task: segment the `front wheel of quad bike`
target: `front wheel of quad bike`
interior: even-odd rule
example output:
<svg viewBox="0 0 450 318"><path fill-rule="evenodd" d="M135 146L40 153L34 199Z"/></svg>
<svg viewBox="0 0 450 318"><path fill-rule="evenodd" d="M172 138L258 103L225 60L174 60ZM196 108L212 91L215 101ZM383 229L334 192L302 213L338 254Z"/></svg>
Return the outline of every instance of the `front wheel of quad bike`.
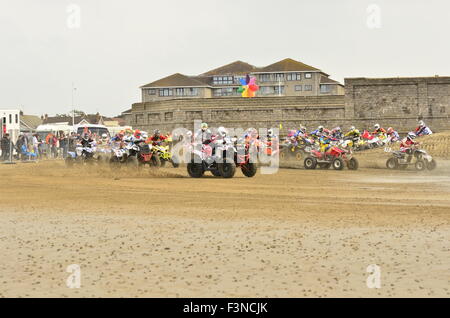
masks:
<svg viewBox="0 0 450 318"><path fill-rule="evenodd" d="M302 151L297 151L295 154L295 159L299 161L301 161L303 158L304 157Z"/></svg>
<svg viewBox="0 0 450 318"><path fill-rule="evenodd" d="M218 170L220 174L223 178L233 178L235 174L236 170L236 167L234 162L226 162L218 164Z"/></svg>
<svg viewBox="0 0 450 318"><path fill-rule="evenodd" d="M195 178L201 178L204 174L205 170L204 172L203 165L200 163L196 163L192 162L187 164L187 170L190 177Z"/></svg>
<svg viewBox="0 0 450 318"><path fill-rule="evenodd" d="M255 163L251 163L249 162L241 166L242 174L243 172L244 176L248 177L250 178L255 176L257 172L257 167Z"/></svg>
<svg viewBox="0 0 450 318"><path fill-rule="evenodd" d="M318 164L320 169L325 170L329 169L331 166L331 164L329 163L320 163Z"/></svg>
<svg viewBox="0 0 450 318"><path fill-rule="evenodd" d="M158 168L163 166L162 162L158 156L152 156L151 159L151 167L154 168ZM164 162L165 164L165 161Z"/></svg>
<svg viewBox="0 0 450 318"><path fill-rule="evenodd" d="M426 169L426 165L425 161L421 160L419 160L415 163L415 167L417 171L422 171Z"/></svg>
<svg viewBox="0 0 450 318"><path fill-rule="evenodd" d="M436 161L433 158L431 161L426 163L427 169L431 171L436 169L437 165Z"/></svg>
<svg viewBox="0 0 450 318"><path fill-rule="evenodd" d="M343 170L344 168L344 161L340 158L335 158L332 163L333 169L336 170Z"/></svg>
<svg viewBox="0 0 450 318"><path fill-rule="evenodd" d="M399 164L397 158L389 158L386 163L386 167L391 170L394 170L399 168Z"/></svg>
<svg viewBox="0 0 450 318"><path fill-rule="evenodd" d="M305 169L311 170L316 169L317 165L317 159L312 157L307 157L304 161L304 165Z"/></svg>
<svg viewBox="0 0 450 318"><path fill-rule="evenodd" d="M356 158L352 158L348 161L347 166L347 168L350 170L358 170L359 166L359 163L357 159Z"/></svg>

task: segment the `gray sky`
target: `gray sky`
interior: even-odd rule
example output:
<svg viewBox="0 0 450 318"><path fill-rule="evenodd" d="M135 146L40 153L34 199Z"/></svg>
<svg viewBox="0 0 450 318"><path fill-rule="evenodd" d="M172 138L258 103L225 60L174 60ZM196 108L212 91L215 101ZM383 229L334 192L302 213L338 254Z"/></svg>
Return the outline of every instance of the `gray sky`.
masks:
<svg viewBox="0 0 450 318"><path fill-rule="evenodd" d="M21 108L28 114L65 113L71 110L71 89L73 81L77 89L75 100L76 108L92 113L98 111L106 115L116 115L140 100L139 86L177 72L195 75L240 59L257 66L264 66L288 57L296 59L321 69L340 82L346 77L373 77L450 75L450 36L450 2L445 0L324 0L320 1L286 0L158 0L0 0L0 108ZM376 10L367 11L369 4L377 4L380 10L381 25L377 24ZM79 26L76 13L69 4L79 5L80 11Z"/></svg>

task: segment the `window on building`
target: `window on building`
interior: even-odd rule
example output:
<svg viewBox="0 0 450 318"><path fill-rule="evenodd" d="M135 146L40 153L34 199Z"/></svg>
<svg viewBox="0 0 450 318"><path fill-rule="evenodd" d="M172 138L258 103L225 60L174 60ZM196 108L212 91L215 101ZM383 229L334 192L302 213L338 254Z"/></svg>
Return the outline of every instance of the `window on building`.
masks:
<svg viewBox="0 0 450 318"><path fill-rule="evenodd" d="M272 74L261 74L260 77L260 81L263 82L268 82L272 81Z"/></svg>
<svg viewBox="0 0 450 318"><path fill-rule="evenodd" d="M15 114L15 123L18 124L19 123L19 119L17 118L19 118L18 114Z"/></svg>
<svg viewBox="0 0 450 318"><path fill-rule="evenodd" d="M9 114L9 124L12 124L12 114Z"/></svg>
<svg viewBox="0 0 450 318"><path fill-rule="evenodd" d="M300 81L301 79L301 73L288 73L287 76L287 81Z"/></svg>
<svg viewBox="0 0 450 318"><path fill-rule="evenodd" d="M320 92L323 93L327 93L331 92L332 88L331 85L323 84L324 85L320 85Z"/></svg>
<svg viewBox="0 0 450 318"><path fill-rule="evenodd" d="M275 77L276 81L284 81L285 76L286 75L282 73L279 73L275 74Z"/></svg>
<svg viewBox="0 0 450 318"><path fill-rule="evenodd" d="M263 86L261 87L260 88L260 94L263 95L271 95L275 92L274 91L273 87L267 86Z"/></svg>
<svg viewBox="0 0 450 318"><path fill-rule="evenodd" d="M213 76L213 81L214 85L228 85L233 84L235 80L233 76L215 76L214 78Z"/></svg>
<svg viewBox="0 0 450 318"><path fill-rule="evenodd" d="M185 92L186 96L197 96L198 94L198 88L187 88L185 89L184 90L184 94Z"/></svg>
<svg viewBox="0 0 450 318"><path fill-rule="evenodd" d="M168 88L163 88L165 89L160 89L159 92L159 96L164 97L173 96L173 90Z"/></svg>
<svg viewBox="0 0 450 318"><path fill-rule="evenodd" d="M312 77L312 73L305 73L305 78L307 79L311 79Z"/></svg>
<svg viewBox="0 0 450 318"><path fill-rule="evenodd" d="M214 96L218 97L222 96L222 89L220 88L216 89L214 89Z"/></svg>
<svg viewBox="0 0 450 318"><path fill-rule="evenodd" d="M305 85L304 87L304 91L312 91L312 85Z"/></svg>
<svg viewBox="0 0 450 318"><path fill-rule="evenodd" d="M149 89L148 92L149 95L156 95L156 90L154 89Z"/></svg>
<svg viewBox="0 0 450 318"><path fill-rule="evenodd" d="M175 91L175 95L178 96L185 96L185 89L183 88L176 88Z"/></svg>
<svg viewBox="0 0 450 318"><path fill-rule="evenodd" d="M275 86L274 89L275 94L284 94L284 88L286 87L282 86Z"/></svg>
<svg viewBox="0 0 450 318"><path fill-rule="evenodd" d="M295 91L302 91L302 85L296 85L295 87Z"/></svg>

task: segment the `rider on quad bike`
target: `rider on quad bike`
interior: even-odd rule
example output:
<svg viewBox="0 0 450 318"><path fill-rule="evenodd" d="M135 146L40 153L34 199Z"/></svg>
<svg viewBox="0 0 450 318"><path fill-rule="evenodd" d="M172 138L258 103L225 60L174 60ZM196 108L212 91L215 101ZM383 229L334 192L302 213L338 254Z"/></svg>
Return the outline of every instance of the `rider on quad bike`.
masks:
<svg viewBox="0 0 450 318"><path fill-rule="evenodd" d="M331 134L332 138L336 139L337 140L341 140L343 136L343 135L342 131L340 127L337 127L331 130Z"/></svg>
<svg viewBox="0 0 450 318"><path fill-rule="evenodd" d="M421 120L419 123L419 125L416 129L415 131L415 135L420 137L421 136L430 135L434 134L433 133L429 127Z"/></svg>
<svg viewBox="0 0 450 318"><path fill-rule="evenodd" d="M167 140L167 137L161 134L160 130L156 129L154 132L154 134L145 141L149 144L152 143L150 144L157 146L155 145L160 145L165 141Z"/></svg>
<svg viewBox="0 0 450 318"><path fill-rule="evenodd" d="M386 130L379 125L381 124L376 124L374 127L375 129L373 133L374 136L379 136L384 135L386 134Z"/></svg>
<svg viewBox="0 0 450 318"><path fill-rule="evenodd" d="M415 133L411 132L401 141L400 150L400 151L407 154L408 156L408 162L411 161L412 157L412 148L417 145L419 144L419 143L415 141L416 136Z"/></svg>
<svg viewBox="0 0 450 318"><path fill-rule="evenodd" d="M205 145L209 145L212 141L213 137L212 132L209 130L208 125L207 123L202 123L201 126L201 128L195 133L194 138L195 141Z"/></svg>
<svg viewBox="0 0 450 318"><path fill-rule="evenodd" d="M323 126L319 126L315 131L311 132L310 136L311 135L314 139L319 139L323 136L325 132L325 128Z"/></svg>
<svg viewBox="0 0 450 318"><path fill-rule="evenodd" d="M387 130L387 137L389 137L391 142L395 142L400 141L400 137L397 131L396 131L391 127L390 126Z"/></svg>

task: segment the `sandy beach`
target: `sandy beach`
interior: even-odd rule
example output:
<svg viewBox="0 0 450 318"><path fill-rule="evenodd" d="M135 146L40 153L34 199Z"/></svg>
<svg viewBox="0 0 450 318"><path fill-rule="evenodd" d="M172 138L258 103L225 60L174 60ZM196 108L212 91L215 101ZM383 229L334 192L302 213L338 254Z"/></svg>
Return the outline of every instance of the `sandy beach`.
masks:
<svg viewBox="0 0 450 318"><path fill-rule="evenodd" d="M127 171L113 173L105 167L78 170L68 169L60 162L43 162L34 164L0 165L1 184L0 189L0 248L2 252L0 267L0 296L5 297L390 297L450 297L450 176L446 169L422 173L364 168L356 172L314 171L282 169L275 175L258 175L252 179L244 178L240 171L234 179L226 180L209 177L198 180L188 178L185 169L163 169L143 174ZM67 267L77 263L81 270L81 288L71 289L66 286ZM367 288L367 266L377 264L381 270L381 289Z"/></svg>

